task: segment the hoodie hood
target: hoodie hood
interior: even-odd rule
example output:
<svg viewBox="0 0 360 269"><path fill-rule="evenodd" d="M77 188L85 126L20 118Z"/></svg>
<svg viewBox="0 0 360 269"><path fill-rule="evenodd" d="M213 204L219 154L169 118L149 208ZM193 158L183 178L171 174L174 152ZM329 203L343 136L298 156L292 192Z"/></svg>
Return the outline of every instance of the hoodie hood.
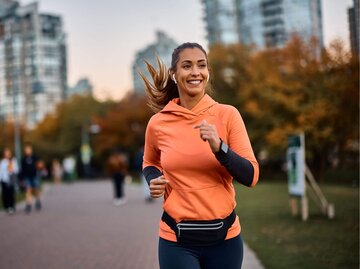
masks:
<svg viewBox="0 0 360 269"><path fill-rule="evenodd" d="M218 103L212 99L208 94L205 94L195 106L190 110L181 106L180 104L180 100L179 98L175 98L170 101L160 112L161 113L169 113L187 118L193 118L202 115L212 107Z"/></svg>

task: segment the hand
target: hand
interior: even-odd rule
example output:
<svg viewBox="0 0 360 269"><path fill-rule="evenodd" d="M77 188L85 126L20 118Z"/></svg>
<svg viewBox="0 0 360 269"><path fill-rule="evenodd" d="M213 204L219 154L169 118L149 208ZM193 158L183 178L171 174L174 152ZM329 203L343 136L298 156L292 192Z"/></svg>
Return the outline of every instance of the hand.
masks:
<svg viewBox="0 0 360 269"><path fill-rule="evenodd" d="M214 153L219 151L221 141L217 132L215 125L210 124L205 120L204 120L199 124L195 125L194 128L199 129L200 129L200 136L204 141L208 141L209 144L211 149Z"/></svg>
<svg viewBox="0 0 360 269"><path fill-rule="evenodd" d="M151 180L149 188L150 188L150 194L152 198L159 198L163 196L165 192L165 188L169 181L165 179L164 175L160 176Z"/></svg>

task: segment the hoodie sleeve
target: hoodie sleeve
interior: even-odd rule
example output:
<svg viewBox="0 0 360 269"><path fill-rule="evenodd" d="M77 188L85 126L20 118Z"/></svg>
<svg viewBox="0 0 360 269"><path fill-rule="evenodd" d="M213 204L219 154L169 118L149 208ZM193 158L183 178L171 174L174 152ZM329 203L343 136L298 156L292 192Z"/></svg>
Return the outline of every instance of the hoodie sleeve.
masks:
<svg viewBox="0 0 360 269"><path fill-rule="evenodd" d="M218 160L228 171L234 179L240 183L250 187L253 187L257 183L259 174L259 170L258 163L254 155L248 135L246 130L245 125L240 114L235 107L230 107L232 108L228 123L228 130L227 138L229 149L227 154L223 154L222 152L216 153L215 155Z"/></svg>
<svg viewBox="0 0 360 269"><path fill-rule="evenodd" d="M155 127L156 125L153 118L151 118L146 129L144 150L143 163L142 167L144 175L148 184L150 184L150 180L151 180L162 175L162 169L160 161L160 151L158 147L158 136Z"/></svg>

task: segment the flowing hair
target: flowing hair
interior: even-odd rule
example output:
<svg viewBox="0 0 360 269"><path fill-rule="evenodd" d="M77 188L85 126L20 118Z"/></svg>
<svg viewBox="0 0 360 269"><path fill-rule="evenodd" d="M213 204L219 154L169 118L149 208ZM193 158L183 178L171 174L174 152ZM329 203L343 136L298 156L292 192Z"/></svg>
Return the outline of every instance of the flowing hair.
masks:
<svg viewBox="0 0 360 269"><path fill-rule="evenodd" d="M179 94L177 86L173 80L169 77L169 71L176 72L176 66L179 60L179 54L184 50L188 48L197 48L201 50L204 54L208 63L207 54L203 47L197 43L190 43L188 42L181 45L174 49L172 56L171 66L168 71L165 65L157 55L156 56L158 70L148 62L149 61L144 60L148 71L152 79L151 83L142 72L138 71L139 74L144 82L145 86L146 93L148 98L148 104L151 109L156 113L163 109L164 106L170 101L175 98L179 98Z"/></svg>

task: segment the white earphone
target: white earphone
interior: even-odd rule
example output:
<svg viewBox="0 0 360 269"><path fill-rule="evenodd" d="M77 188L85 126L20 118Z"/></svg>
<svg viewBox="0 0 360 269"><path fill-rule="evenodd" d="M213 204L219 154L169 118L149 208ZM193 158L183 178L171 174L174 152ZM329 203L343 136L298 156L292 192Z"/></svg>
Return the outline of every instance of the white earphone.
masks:
<svg viewBox="0 0 360 269"><path fill-rule="evenodd" d="M176 77L175 79L175 75L174 73L172 77L174 79L172 80L176 83L174 84L177 84Z"/></svg>
<svg viewBox="0 0 360 269"><path fill-rule="evenodd" d="M210 74L209 74L207 78L207 82L209 82Z"/></svg>

